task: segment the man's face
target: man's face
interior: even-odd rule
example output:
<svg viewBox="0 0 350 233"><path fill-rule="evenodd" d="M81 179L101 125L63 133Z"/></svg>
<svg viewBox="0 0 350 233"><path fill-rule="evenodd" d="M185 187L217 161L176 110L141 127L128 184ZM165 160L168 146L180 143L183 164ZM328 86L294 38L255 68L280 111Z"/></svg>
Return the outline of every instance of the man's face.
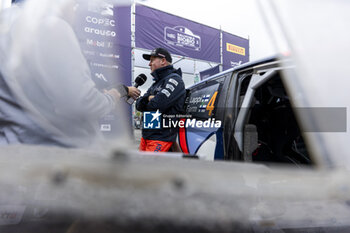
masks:
<svg viewBox="0 0 350 233"><path fill-rule="evenodd" d="M165 58L163 58L151 56L149 64L151 71L152 72L153 72L158 69L162 67L167 66L167 63Z"/></svg>

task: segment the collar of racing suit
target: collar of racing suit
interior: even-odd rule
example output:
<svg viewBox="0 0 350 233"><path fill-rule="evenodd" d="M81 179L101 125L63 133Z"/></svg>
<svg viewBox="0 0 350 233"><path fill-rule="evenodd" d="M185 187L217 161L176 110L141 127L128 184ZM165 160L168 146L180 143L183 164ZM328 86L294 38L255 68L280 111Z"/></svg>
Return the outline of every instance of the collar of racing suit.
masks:
<svg viewBox="0 0 350 233"><path fill-rule="evenodd" d="M175 70L173 66L174 65L167 65L169 66L162 67L158 69L151 73L152 76L154 81L157 82L163 78L168 76L169 74L174 73L178 73L181 77L182 73L181 69Z"/></svg>

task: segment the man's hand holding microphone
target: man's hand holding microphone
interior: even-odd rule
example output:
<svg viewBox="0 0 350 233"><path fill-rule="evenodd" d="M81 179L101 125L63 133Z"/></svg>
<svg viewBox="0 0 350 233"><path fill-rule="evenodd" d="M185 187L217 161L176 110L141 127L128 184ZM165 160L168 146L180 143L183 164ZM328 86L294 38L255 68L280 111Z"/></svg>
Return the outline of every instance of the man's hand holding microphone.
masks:
<svg viewBox="0 0 350 233"><path fill-rule="evenodd" d="M134 101L139 97L141 93L139 89L137 89L137 88L145 83L147 79L147 76L145 74L141 74L136 77L134 86L132 87L128 87L128 94L129 98L125 101L129 104L133 104Z"/></svg>
<svg viewBox="0 0 350 233"><path fill-rule="evenodd" d="M137 90L137 87L131 86L129 87L128 88L128 96L133 98L135 100L140 96L141 92L138 88Z"/></svg>

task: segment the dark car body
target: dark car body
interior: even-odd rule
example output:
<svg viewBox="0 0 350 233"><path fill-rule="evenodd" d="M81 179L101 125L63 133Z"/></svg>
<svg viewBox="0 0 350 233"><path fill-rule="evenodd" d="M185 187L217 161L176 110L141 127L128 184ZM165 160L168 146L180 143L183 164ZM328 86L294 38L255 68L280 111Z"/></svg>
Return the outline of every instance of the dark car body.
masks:
<svg viewBox="0 0 350 233"><path fill-rule="evenodd" d="M276 162L311 164L311 160L309 159L299 126L290 103L290 98L281 77L281 72L287 69L293 70L293 66L287 58L280 60L274 57L245 64L220 73L208 78L197 84L190 87L187 92L186 113L195 118L203 120L212 119L221 121L221 128L207 128L191 127L184 129L180 129L179 140L182 151L192 154L197 154L211 160L234 160ZM208 105L208 98L213 102Z"/></svg>

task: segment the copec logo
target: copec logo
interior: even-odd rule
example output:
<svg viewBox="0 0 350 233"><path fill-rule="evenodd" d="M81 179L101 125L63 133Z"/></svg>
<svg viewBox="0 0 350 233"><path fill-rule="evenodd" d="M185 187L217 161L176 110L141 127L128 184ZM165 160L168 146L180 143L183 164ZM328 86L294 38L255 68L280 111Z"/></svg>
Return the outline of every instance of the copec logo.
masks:
<svg viewBox="0 0 350 233"><path fill-rule="evenodd" d="M143 118L144 120L143 129L154 129L181 128L220 128L221 126L221 121L219 120L215 120L215 118L210 118L204 121L192 118L192 116L176 114L177 115L162 115L158 110L155 112L144 112Z"/></svg>
<svg viewBox="0 0 350 233"><path fill-rule="evenodd" d="M86 22L97 25L105 26L109 26L114 27L116 26L116 24L115 20L107 18L99 18L91 16L86 16Z"/></svg>

